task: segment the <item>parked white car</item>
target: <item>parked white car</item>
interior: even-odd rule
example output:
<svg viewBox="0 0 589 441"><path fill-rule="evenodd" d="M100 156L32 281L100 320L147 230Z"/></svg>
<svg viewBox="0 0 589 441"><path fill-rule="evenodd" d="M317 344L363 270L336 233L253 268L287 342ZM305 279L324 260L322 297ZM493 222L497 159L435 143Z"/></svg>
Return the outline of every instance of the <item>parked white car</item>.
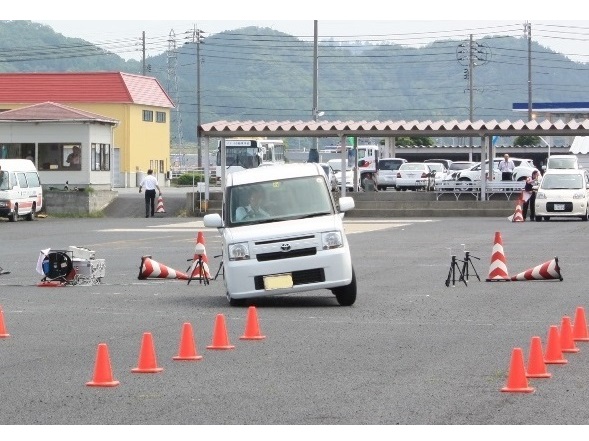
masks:
<svg viewBox="0 0 589 441"><path fill-rule="evenodd" d="M513 158L509 158L513 160L515 167L513 173L513 181L521 181L525 180L529 177L531 177L533 171L538 170L534 165L532 159ZM456 180L461 181L468 181L472 182L476 181L480 181L481 175L481 164L480 162L468 169L463 170L456 174ZM499 164L504 158L493 158L493 180L501 180L501 173L499 170ZM485 163L485 170L487 169L488 163L488 159Z"/></svg>
<svg viewBox="0 0 589 441"><path fill-rule="evenodd" d="M566 155L552 155L548 157L545 170L556 169L578 169L583 167L579 165L578 156L571 154Z"/></svg>
<svg viewBox="0 0 589 441"><path fill-rule="evenodd" d="M355 188L353 184L354 176L354 170L346 160L346 189L351 192L356 191L360 186L360 176L358 176L358 180ZM331 166L335 173L336 182L338 188L341 188L342 178L342 163L341 159L331 159L326 163Z"/></svg>
<svg viewBox="0 0 589 441"><path fill-rule="evenodd" d="M589 176L583 169L549 169L543 176L538 188L535 203L535 221L548 220L552 217L578 217L585 221L589 219L588 203L589 189Z"/></svg>
<svg viewBox="0 0 589 441"><path fill-rule="evenodd" d="M389 187L395 188L396 182L397 171L401 165L407 162L407 160L402 158L382 158L378 160L376 176L376 182L378 190L385 190Z"/></svg>
<svg viewBox="0 0 589 441"><path fill-rule="evenodd" d="M408 162L401 165L397 173L396 182L396 190L423 190L428 191L434 189L434 182L429 165L425 163Z"/></svg>
<svg viewBox="0 0 589 441"><path fill-rule="evenodd" d="M336 175L335 177L335 172L331 166L329 164L325 163L320 163L321 166L325 173L327 182L330 187L331 191L335 191L338 189Z"/></svg>

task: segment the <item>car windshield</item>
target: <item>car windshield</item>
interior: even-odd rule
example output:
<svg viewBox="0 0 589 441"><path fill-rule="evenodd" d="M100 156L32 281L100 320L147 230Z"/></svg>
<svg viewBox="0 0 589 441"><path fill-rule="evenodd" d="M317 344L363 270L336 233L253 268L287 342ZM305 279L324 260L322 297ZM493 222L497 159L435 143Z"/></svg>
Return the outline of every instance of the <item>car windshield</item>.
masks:
<svg viewBox="0 0 589 441"><path fill-rule="evenodd" d="M4 171L0 171L0 190L8 190L9 188L9 181L8 172Z"/></svg>
<svg viewBox="0 0 589 441"><path fill-rule="evenodd" d="M424 164L414 163L404 163L400 168L400 170L411 171L423 171L425 170L425 166Z"/></svg>
<svg viewBox="0 0 589 441"><path fill-rule="evenodd" d="M458 163L454 162L450 165L449 170L461 170L466 169L472 166L473 164L472 162L462 163Z"/></svg>
<svg viewBox="0 0 589 441"><path fill-rule="evenodd" d="M236 226L259 223L264 223L309 217L333 213L333 208L330 192L323 177L319 176L307 176L303 177L236 186L228 188L228 199L229 226Z"/></svg>
<svg viewBox="0 0 589 441"><path fill-rule="evenodd" d="M568 169L575 168L575 158L549 158L548 161L548 168L551 169Z"/></svg>
<svg viewBox="0 0 589 441"><path fill-rule="evenodd" d="M546 190L557 189L581 189L584 187L583 178L580 174L547 174L542 178L541 188Z"/></svg>
<svg viewBox="0 0 589 441"><path fill-rule="evenodd" d="M334 172L338 172L341 171L342 167L341 168L342 161L340 160L330 160L328 164L329 164L334 171ZM350 168L346 162L346 169L350 169Z"/></svg>
<svg viewBox="0 0 589 441"><path fill-rule="evenodd" d="M432 171L440 172L444 171L444 165L439 163L428 163L428 165Z"/></svg>

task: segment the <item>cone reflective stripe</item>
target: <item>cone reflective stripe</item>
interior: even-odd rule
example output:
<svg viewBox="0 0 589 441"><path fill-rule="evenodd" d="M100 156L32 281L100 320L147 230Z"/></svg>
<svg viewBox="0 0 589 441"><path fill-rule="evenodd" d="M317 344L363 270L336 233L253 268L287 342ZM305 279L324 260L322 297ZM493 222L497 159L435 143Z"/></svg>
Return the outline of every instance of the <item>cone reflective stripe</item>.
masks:
<svg viewBox="0 0 589 441"><path fill-rule="evenodd" d="M512 222L523 222L525 221L523 217L522 208L521 203L522 205L522 200L518 199L516 206L514 216L513 214Z"/></svg>
<svg viewBox="0 0 589 441"><path fill-rule="evenodd" d="M165 212L162 195L161 197L161 194L158 198L157 204L156 213L165 213Z"/></svg>
<svg viewBox="0 0 589 441"><path fill-rule="evenodd" d="M538 280L552 280L557 279L561 281L563 280L558 262L558 258L555 258L549 261L520 273L512 277L511 280L515 281Z"/></svg>
<svg viewBox="0 0 589 441"><path fill-rule="evenodd" d="M502 240L500 232L496 232L495 235L494 244L492 252L491 261L488 277L486 280L487 282L494 281L509 281L511 280L508 275L505 256L504 254Z"/></svg>
<svg viewBox="0 0 589 441"><path fill-rule="evenodd" d="M179 271L170 268L152 259L151 260L151 256L143 256L142 259L138 279L143 280L149 278L176 279L185 280L189 279L188 275Z"/></svg>
<svg viewBox="0 0 589 441"><path fill-rule="evenodd" d="M206 253L205 241L204 236L202 232L198 232L197 236L197 240L195 248L195 252L193 258L193 262L190 269L190 279L210 279L211 277L209 268L208 263L208 259ZM199 264L199 256L202 263L202 268Z"/></svg>

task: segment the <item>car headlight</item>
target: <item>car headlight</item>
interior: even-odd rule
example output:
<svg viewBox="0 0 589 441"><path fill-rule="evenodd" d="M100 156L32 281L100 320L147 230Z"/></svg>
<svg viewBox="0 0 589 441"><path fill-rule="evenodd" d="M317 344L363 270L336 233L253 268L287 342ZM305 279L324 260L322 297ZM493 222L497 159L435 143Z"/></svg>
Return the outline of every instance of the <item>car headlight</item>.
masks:
<svg viewBox="0 0 589 441"><path fill-rule="evenodd" d="M250 258L249 247L247 242L231 244L228 247L228 254L229 260L247 260Z"/></svg>
<svg viewBox="0 0 589 441"><path fill-rule="evenodd" d="M543 192L537 192L536 199L545 199L547 198L545 193Z"/></svg>
<svg viewBox="0 0 589 441"><path fill-rule="evenodd" d="M339 248L343 246L342 234L338 231L334 231L330 232L322 233L322 245L324 250Z"/></svg>
<svg viewBox="0 0 589 441"><path fill-rule="evenodd" d="M585 197L585 193L583 192L575 192L573 195L573 199L584 199Z"/></svg>

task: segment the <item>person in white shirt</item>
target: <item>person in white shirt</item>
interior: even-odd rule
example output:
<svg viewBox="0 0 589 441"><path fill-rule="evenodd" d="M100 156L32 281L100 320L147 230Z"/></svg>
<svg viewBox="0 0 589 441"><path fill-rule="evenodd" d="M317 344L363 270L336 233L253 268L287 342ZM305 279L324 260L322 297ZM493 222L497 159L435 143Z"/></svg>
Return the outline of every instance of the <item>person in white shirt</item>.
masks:
<svg viewBox="0 0 589 441"><path fill-rule="evenodd" d="M139 188L139 193L141 193L144 186L145 190L145 217L148 218L150 214L152 218L155 212L155 202L156 188L159 193L160 197L162 194L157 179L153 174L153 170L149 169L146 176L141 182Z"/></svg>
<svg viewBox="0 0 589 441"><path fill-rule="evenodd" d="M236 221L243 221L267 218L271 215L261 208L262 203L264 199L263 191L260 187L255 187L250 194L249 200L249 204L245 206L241 206L237 208L236 213Z"/></svg>
<svg viewBox="0 0 589 441"><path fill-rule="evenodd" d="M500 162L499 163L499 169L502 173L502 180L507 180L512 181L513 171L515 167L514 161L510 159L508 154L504 154L504 160Z"/></svg>

